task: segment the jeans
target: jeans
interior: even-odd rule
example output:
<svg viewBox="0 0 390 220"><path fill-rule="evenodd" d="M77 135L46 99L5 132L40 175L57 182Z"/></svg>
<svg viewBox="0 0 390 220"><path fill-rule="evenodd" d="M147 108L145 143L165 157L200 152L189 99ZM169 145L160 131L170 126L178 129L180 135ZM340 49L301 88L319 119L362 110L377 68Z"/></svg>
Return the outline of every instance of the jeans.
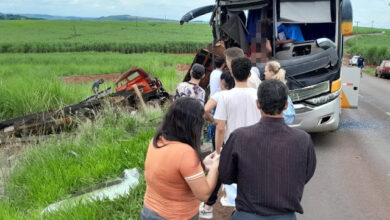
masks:
<svg viewBox="0 0 390 220"><path fill-rule="evenodd" d="M209 142L211 139L213 150L214 152L215 150L215 134L216 126L212 124L210 124L208 128L207 133L206 141Z"/></svg>
<svg viewBox="0 0 390 220"><path fill-rule="evenodd" d="M160 216L156 213L148 208L144 205L141 214L141 220L165 220L164 218ZM189 219L190 220L198 220L199 216L199 214L196 214L195 216Z"/></svg>
<svg viewBox="0 0 390 220"><path fill-rule="evenodd" d="M281 215L267 216L262 216L252 213L245 212L236 210L233 214L230 220L296 220L296 218L295 213Z"/></svg>
<svg viewBox="0 0 390 220"><path fill-rule="evenodd" d="M213 151L215 151L215 136L216 126L212 124L210 124L208 128L206 140L208 143L211 140L212 141ZM211 111L211 115L214 115L215 113L216 108L215 108Z"/></svg>

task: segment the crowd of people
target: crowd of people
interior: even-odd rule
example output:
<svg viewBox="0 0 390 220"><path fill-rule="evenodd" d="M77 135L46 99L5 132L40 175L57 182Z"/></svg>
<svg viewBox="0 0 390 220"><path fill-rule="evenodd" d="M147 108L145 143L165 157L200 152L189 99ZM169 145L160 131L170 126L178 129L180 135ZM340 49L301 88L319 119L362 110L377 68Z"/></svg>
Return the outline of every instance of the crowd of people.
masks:
<svg viewBox="0 0 390 220"><path fill-rule="evenodd" d="M266 64L264 81L260 81L259 74L240 48L235 47L225 50L225 57L215 61L216 69L210 74L210 97L205 104L205 90L198 85L205 74L205 67L195 63L190 70L191 80L178 85L173 102L149 145L145 162L146 191L141 217L144 220L213 218L213 206L216 202L221 185L225 193L220 199L222 205L236 207L230 219L279 219L288 220L296 219L295 213L304 213L300 203L305 185L313 176L316 165L316 158L312 141L306 132L287 126L293 123L295 116L294 106L289 96L285 77L286 73L277 62L273 61ZM212 141L214 151L202 160L200 152L202 141L202 130L205 120L210 122L207 139Z"/></svg>

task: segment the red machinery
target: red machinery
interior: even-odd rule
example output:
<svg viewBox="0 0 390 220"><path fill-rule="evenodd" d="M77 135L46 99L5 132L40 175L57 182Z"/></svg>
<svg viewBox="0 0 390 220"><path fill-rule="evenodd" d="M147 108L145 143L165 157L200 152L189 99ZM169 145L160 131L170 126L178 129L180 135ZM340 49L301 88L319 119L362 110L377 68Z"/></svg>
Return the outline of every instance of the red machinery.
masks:
<svg viewBox="0 0 390 220"><path fill-rule="evenodd" d="M144 102L162 105L170 98L169 94L165 91L160 81L156 78L152 79L146 71L138 67L133 67L123 73L115 83L116 93L110 93L111 87L97 93L87 98L76 104L57 109L50 110L23 116L5 121L0 121L0 146L2 142L1 139L12 136L17 137L55 133L71 129L80 120L73 120L85 118L94 119L96 112L104 108L105 99L113 105L129 106L136 107L138 99L134 88L135 84L139 91L139 96Z"/></svg>
<svg viewBox="0 0 390 220"><path fill-rule="evenodd" d="M169 99L169 94L163 89L161 81L156 78L152 79L146 71L141 68L137 67L133 67L123 73L115 83L115 87L116 93L110 95L113 96L122 96L127 98L130 104L135 104L135 96L134 85L136 85L140 91L145 102L152 100L160 100L160 104L164 104L165 100Z"/></svg>
<svg viewBox="0 0 390 220"><path fill-rule="evenodd" d="M132 67L132 68L123 73L120 77L115 83L115 86L116 92L133 90L133 85L135 84L140 88L142 88L144 93L148 93L158 88L157 87L153 81L147 73L142 69L138 67Z"/></svg>

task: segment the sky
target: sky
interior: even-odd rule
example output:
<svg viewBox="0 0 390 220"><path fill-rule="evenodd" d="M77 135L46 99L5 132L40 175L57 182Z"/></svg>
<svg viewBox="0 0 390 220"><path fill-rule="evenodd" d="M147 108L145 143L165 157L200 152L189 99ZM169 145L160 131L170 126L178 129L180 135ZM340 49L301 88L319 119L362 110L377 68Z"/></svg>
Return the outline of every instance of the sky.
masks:
<svg viewBox="0 0 390 220"><path fill-rule="evenodd" d="M211 4L214 4L215 0L0 0L0 13L24 14L28 13L35 14L45 14L67 16L90 17L98 17L112 15L128 15L150 17L162 18L179 20L185 13L195 8ZM373 21L373 27L390 28L390 0L351 0L353 6L354 16L354 26L358 20L360 26L371 27ZM197 19L197 20L209 21L210 14Z"/></svg>

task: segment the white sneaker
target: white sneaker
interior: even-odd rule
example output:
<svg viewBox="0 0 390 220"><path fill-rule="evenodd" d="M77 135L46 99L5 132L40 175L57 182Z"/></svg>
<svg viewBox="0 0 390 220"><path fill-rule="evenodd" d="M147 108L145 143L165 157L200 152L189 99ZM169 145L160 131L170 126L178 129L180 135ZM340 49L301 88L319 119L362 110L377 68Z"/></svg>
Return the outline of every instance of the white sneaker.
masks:
<svg viewBox="0 0 390 220"><path fill-rule="evenodd" d="M202 202L199 207L199 218L209 219L213 219L213 208L209 209L211 210L206 210L204 206L204 202Z"/></svg>

